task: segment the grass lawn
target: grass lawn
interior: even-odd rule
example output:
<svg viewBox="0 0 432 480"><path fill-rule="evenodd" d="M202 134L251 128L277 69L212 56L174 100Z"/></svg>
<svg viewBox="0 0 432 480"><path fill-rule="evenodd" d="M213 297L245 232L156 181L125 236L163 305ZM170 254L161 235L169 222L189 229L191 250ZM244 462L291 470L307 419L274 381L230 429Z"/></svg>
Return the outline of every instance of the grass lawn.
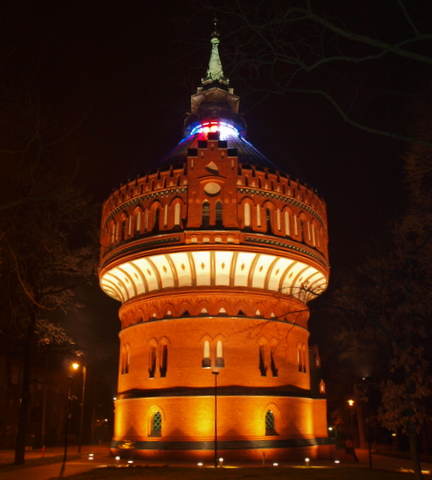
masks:
<svg viewBox="0 0 432 480"><path fill-rule="evenodd" d="M245 480L249 479L256 480L333 480L409 480L414 478L414 474L406 473L392 472L380 470L370 470L366 468L333 467L321 468L313 468L299 467L295 468L283 467L229 468L215 470L211 468L167 467L136 467L132 468L110 468L96 469L85 473L66 477L70 480L121 480L125 479L136 480L210 480Z"/></svg>

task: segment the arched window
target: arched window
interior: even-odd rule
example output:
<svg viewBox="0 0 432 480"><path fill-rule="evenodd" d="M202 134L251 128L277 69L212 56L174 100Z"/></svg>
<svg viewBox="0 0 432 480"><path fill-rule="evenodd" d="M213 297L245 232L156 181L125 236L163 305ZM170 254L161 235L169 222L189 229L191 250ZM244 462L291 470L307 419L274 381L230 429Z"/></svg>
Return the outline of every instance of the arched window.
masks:
<svg viewBox="0 0 432 480"><path fill-rule="evenodd" d="M216 223L216 227L223 227L223 205L221 201L217 201L215 205Z"/></svg>
<svg viewBox="0 0 432 480"><path fill-rule="evenodd" d="M139 233L141 229L142 213L141 209L138 209L136 213L136 229L135 229L137 233Z"/></svg>
<svg viewBox="0 0 432 480"><path fill-rule="evenodd" d="M266 376L267 368L265 360L265 347L264 345L260 345L259 350L259 369L261 373L261 376Z"/></svg>
<svg viewBox="0 0 432 480"><path fill-rule="evenodd" d="M154 378L156 369L156 348L154 345L150 346L149 355L149 365L148 369L149 373L149 378Z"/></svg>
<svg viewBox="0 0 432 480"><path fill-rule="evenodd" d="M271 210L268 208L266 208L266 223L267 233L271 233L272 231L272 225Z"/></svg>
<svg viewBox="0 0 432 480"><path fill-rule="evenodd" d="M123 216L121 222L121 240L125 240L126 239L127 223L127 217Z"/></svg>
<svg viewBox="0 0 432 480"><path fill-rule="evenodd" d="M130 349L129 345L126 345L122 347L121 363L121 374L124 375L129 373L130 361Z"/></svg>
<svg viewBox="0 0 432 480"><path fill-rule="evenodd" d="M168 204L166 204L164 208L164 227L167 227L168 223L168 213L169 207L168 209Z"/></svg>
<svg viewBox="0 0 432 480"><path fill-rule="evenodd" d="M202 368L209 368L211 367L210 352L210 343L207 339L204 343L204 348L202 364Z"/></svg>
<svg viewBox="0 0 432 480"><path fill-rule="evenodd" d="M206 200L205 200L202 205L202 227L204 228L208 228L210 223L210 205L208 201Z"/></svg>
<svg viewBox="0 0 432 480"><path fill-rule="evenodd" d="M179 226L180 225L181 213L181 205L180 203L176 203L174 209L174 224L175 226Z"/></svg>
<svg viewBox="0 0 432 480"><path fill-rule="evenodd" d="M160 377L165 379L167 371L168 355L168 346L165 344L161 346L160 359L161 359L160 370Z"/></svg>
<svg viewBox="0 0 432 480"><path fill-rule="evenodd" d="M285 230L285 234L288 238L289 237L291 236L290 227L290 223L289 212L286 210L285 209L284 216Z"/></svg>
<svg viewBox="0 0 432 480"><path fill-rule="evenodd" d="M144 219L144 230L147 231L148 231L149 225L149 213L147 209L145 210Z"/></svg>
<svg viewBox="0 0 432 480"><path fill-rule="evenodd" d="M153 231L154 232L158 232L159 230L159 222L160 212L159 208L155 208L154 213Z"/></svg>
<svg viewBox="0 0 432 480"><path fill-rule="evenodd" d="M299 216L300 228L300 241L304 242L305 244L306 240L305 221L303 214L300 214Z"/></svg>
<svg viewBox="0 0 432 480"><path fill-rule="evenodd" d="M305 373L306 373L307 369L306 366L306 347L303 343L302 348L302 372Z"/></svg>
<svg viewBox="0 0 432 480"><path fill-rule="evenodd" d="M155 437L160 437L162 433L162 417L160 413L161 412L155 412L153 415L151 422L151 432L150 436Z"/></svg>
<svg viewBox="0 0 432 480"><path fill-rule="evenodd" d="M326 392L325 382L324 382L322 378L319 385L319 393L321 394L325 394Z"/></svg>
<svg viewBox="0 0 432 480"><path fill-rule="evenodd" d="M125 353L125 346L122 346L121 356L120 360L121 368L121 374L124 375L125 373L126 358Z"/></svg>
<svg viewBox="0 0 432 480"><path fill-rule="evenodd" d="M222 341L220 340L218 340L216 346L216 367L224 367L223 348Z"/></svg>
<svg viewBox="0 0 432 480"><path fill-rule="evenodd" d="M257 204L256 207L257 213L256 211L257 217L257 226L260 227L261 225L261 210L260 205Z"/></svg>
<svg viewBox="0 0 432 480"><path fill-rule="evenodd" d="M266 435L276 435L275 426L275 418L273 413L270 409L266 412L265 421L265 427Z"/></svg>
<svg viewBox="0 0 432 480"><path fill-rule="evenodd" d="M280 231L281 231L281 212L279 209L276 211L277 217L276 215L277 225L277 230Z"/></svg>
<svg viewBox="0 0 432 480"><path fill-rule="evenodd" d="M276 378L278 377L278 369L277 369L274 357L274 353L272 350L270 353L270 367L272 372L272 376Z"/></svg>
<svg viewBox="0 0 432 480"><path fill-rule="evenodd" d="M110 223L109 231L110 239L110 243L114 243L115 239L115 222L112 220Z"/></svg>
<svg viewBox="0 0 432 480"><path fill-rule="evenodd" d="M301 372L303 371L303 357L300 343L298 343L297 346L297 355L298 371Z"/></svg>
<svg viewBox="0 0 432 480"><path fill-rule="evenodd" d="M249 203L245 203L244 206L244 227L247 228L251 226L251 207Z"/></svg>

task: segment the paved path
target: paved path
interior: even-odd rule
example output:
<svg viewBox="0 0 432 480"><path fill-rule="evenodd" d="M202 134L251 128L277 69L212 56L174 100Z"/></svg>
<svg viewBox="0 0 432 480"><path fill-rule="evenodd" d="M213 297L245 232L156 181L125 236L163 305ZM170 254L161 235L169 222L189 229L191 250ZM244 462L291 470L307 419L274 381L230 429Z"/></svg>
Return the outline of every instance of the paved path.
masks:
<svg viewBox="0 0 432 480"><path fill-rule="evenodd" d="M38 480L46 480L59 478L64 452L63 448L50 448L45 451L44 459L42 459L42 454L41 450L37 450L30 452L26 452L26 464L22 466L6 466L14 461L14 452L11 450L0 450L0 480L21 480L25 479ZM73 446L68 449L67 460L63 474L64 478L71 475L88 471L99 466L115 463L116 460L110 456L108 446L101 446L83 446L81 454L77 452L77 447Z"/></svg>
<svg viewBox="0 0 432 480"><path fill-rule="evenodd" d="M59 478L63 457L63 449L59 448L46 449L45 460L41 460L41 450L26 453L26 464L22 466L4 466L13 462L14 452L10 450L0 450L0 480L51 480ZM81 454L77 453L77 447L71 447L68 451L68 460L63 474L63 478L76 474L85 472L98 467L116 463L116 459L110 456L108 446L83 446ZM397 470L412 470L411 461L373 454L372 459L374 469ZM341 462L341 466L346 465L362 468L369 468L368 450L356 450L359 461L358 463L351 459ZM432 476L432 463L422 463L422 469L430 471ZM193 466L191 463L184 463L176 462L171 465ZM329 464L329 462L313 462L313 464ZM150 464L158 465L157 461ZM119 462L126 463L125 459ZM148 465L150 462L141 462ZM55 462L48 464L45 462Z"/></svg>

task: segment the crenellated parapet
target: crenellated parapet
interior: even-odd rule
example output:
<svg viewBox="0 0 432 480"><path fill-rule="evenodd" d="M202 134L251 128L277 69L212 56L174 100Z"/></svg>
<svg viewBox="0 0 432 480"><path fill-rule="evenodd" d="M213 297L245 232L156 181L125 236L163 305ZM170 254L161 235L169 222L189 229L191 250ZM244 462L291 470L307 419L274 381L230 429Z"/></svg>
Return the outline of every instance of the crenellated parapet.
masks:
<svg viewBox="0 0 432 480"><path fill-rule="evenodd" d="M101 229L102 259L114 249L140 238L156 236L174 231L187 231L199 229L201 234L196 239L205 237L203 231L214 232L208 238L207 243L222 242L221 236L214 233L223 230L227 241L238 242L242 238L239 232L256 232L267 236L289 239L313 249L327 259L327 224L325 203L311 188L288 176L279 172L247 165L238 165L238 157L228 156L228 147L215 149L214 141L197 150L196 156L188 156L182 168L157 171L127 183L114 192L104 204ZM226 171L219 172L222 161Z"/></svg>

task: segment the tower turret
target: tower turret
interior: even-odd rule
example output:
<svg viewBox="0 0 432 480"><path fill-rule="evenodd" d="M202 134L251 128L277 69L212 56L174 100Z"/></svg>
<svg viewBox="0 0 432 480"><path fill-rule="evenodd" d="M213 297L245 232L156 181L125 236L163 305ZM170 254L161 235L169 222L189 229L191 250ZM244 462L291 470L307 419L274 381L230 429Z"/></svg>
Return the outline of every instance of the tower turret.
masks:
<svg viewBox="0 0 432 480"><path fill-rule="evenodd" d="M310 362L307 302L325 290L329 275L326 208L322 199L309 187L281 172L245 139L246 124L239 114L239 100L224 75L218 51L219 37L214 33L211 40L212 50L207 74L191 99L191 111L185 122L184 137L176 149L158 164L157 170L124 185L110 196L103 206L100 271L100 286L106 293L121 302L120 361L115 430L112 449L117 453L133 448L135 457L166 459L212 459L214 454L215 408L214 372L218 372L217 414L218 450L225 459L261 459L264 451L268 459L294 458L302 447L301 455L315 457L328 454L324 389L311 386L311 372L316 367Z"/></svg>

